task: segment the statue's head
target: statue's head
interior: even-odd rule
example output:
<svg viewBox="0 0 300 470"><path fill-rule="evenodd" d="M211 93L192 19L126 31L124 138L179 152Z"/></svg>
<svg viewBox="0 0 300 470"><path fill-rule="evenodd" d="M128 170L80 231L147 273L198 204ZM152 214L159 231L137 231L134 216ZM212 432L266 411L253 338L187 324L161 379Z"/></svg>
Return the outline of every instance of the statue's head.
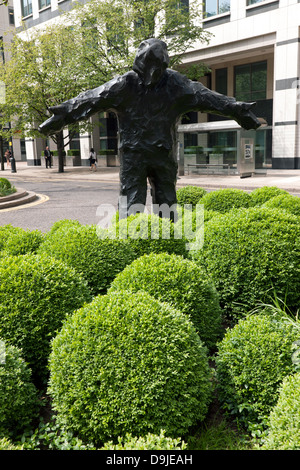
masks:
<svg viewBox="0 0 300 470"><path fill-rule="evenodd" d="M169 58L166 43L158 39L153 38L142 41L138 49L133 66L133 70L138 73L138 74L146 86L153 86L159 82L163 75L169 63Z"/></svg>

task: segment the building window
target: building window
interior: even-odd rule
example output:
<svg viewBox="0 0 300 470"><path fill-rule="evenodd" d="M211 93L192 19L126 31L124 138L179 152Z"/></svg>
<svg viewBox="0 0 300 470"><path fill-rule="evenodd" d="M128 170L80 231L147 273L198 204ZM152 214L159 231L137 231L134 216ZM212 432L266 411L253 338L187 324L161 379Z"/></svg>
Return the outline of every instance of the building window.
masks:
<svg viewBox="0 0 300 470"><path fill-rule="evenodd" d="M230 11L230 0L205 0L205 16L208 17L228 12Z"/></svg>
<svg viewBox="0 0 300 470"><path fill-rule="evenodd" d="M223 68L221 69L217 69L215 72L215 91L224 95L227 95L228 82L227 73L227 68Z"/></svg>
<svg viewBox="0 0 300 470"><path fill-rule="evenodd" d="M267 61L237 66L235 68L235 96L237 100L242 101L251 101L262 100L266 99L267 81Z"/></svg>
<svg viewBox="0 0 300 470"><path fill-rule="evenodd" d="M41 9L46 8L46 7L51 5L51 0L39 0L39 9Z"/></svg>
<svg viewBox="0 0 300 470"><path fill-rule="evenodd" d="M13 26L15 24L14 17L14 9L10 7L8 9L9 20L9 24Z"/></svg>
<svg viewBox="0 0 300 470"><path fill-rule="evenodd" d="M21 0L22 16L25 17L32 14L32 0Z"/></svg>
<svg viewBox="0 0 300 470"><path fill-rule="evenodd" d="M259 3L260 3L266 0L247 0L247 6L253 5Z"/></svg>

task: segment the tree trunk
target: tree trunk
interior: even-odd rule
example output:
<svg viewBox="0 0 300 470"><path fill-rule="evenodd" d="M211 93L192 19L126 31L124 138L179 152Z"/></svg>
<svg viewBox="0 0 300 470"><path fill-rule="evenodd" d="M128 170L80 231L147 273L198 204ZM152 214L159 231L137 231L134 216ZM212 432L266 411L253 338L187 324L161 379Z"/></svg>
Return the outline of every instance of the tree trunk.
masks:
<svg viewBox="0 0 300 470"><path fill-rule="evenodd" d="M60 131L60 132L56 134L56 138L58 154L58 171L59 173L64 172L64 144L63 131Z"/></svg>

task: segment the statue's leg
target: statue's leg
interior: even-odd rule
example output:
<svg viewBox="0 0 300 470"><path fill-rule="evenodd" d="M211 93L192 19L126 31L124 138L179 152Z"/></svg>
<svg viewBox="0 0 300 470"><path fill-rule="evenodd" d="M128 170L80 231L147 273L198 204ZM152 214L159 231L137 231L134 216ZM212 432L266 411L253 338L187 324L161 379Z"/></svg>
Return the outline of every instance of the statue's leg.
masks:
<svg viewBox="0 0 300 470"><path fill-rule="evenodd" d="M119 206L120 218L124 218L130 215L143 212L146 204L147 190L147 174L145 162L142 160L141 155L136 152L130 151L125 151L120 157L121 161L120 170L120 195Z"/></svg>
<svg viewBox="0 0 300 470"><path fill-rule="evenodd" d="M168 208L174 207L177 203L176 192L177 165L172 155L166 153L165 157L156 162L155 166L152 165L151 172L149 176L149 180L151 185L152 191L153 212L161 216L171 217L169 218L174 221L174 212L168 212Z"/></svg>

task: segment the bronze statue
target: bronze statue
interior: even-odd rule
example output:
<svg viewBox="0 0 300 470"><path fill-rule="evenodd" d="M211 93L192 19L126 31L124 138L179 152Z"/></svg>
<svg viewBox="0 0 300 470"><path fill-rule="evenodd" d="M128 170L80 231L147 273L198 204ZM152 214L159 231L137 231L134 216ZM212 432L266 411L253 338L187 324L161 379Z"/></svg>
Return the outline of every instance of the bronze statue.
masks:
<svg viewBox="0 0 300 470"><path fill-rule="evenodd" d="M38 128L45 135L53 134L69 124L86 119L97 112L110 110L117 115L119 131L120 181L120 196L127 196L127 209L129 214L131 205L139 204L146 205L147 177L151 183L153 204L166 204L171 207L176 201L176 186L177 164L175 155L176 125L181 116L190 111L199 111L217 114L233 119L246 129L258 129L260 122L251 110L255 103L238 102L233 98L212 91L198 82L190 80L178 72L168 68L169 60L166 42L152 38L143 41L138 48L132 71L119 76L96 88L82 93L76 97L49 109L54 114Z"/></svg>

